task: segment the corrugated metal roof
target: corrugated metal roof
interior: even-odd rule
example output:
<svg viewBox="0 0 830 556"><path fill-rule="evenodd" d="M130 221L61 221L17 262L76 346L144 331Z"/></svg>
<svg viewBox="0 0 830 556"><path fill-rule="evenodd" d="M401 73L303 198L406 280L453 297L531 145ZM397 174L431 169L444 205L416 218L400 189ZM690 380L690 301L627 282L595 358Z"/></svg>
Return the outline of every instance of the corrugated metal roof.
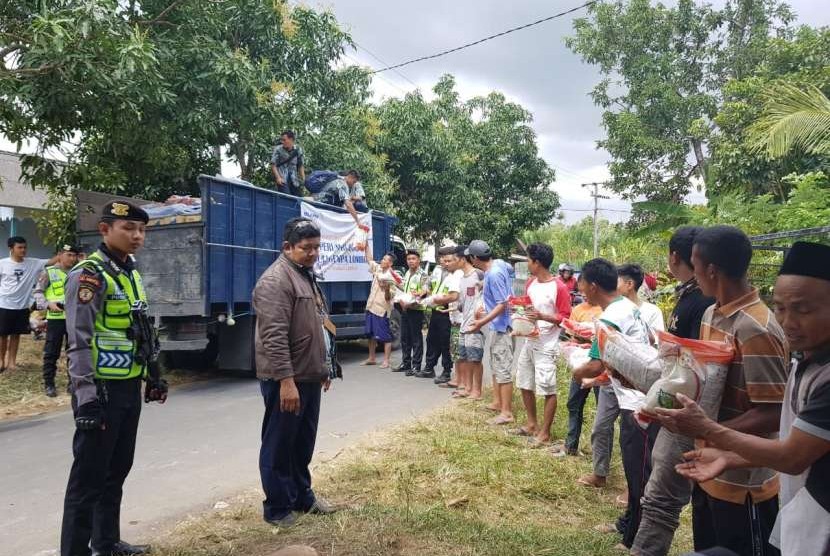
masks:
<svg viewBox="0 0 830 556"><path fill-rule="evenodd" d="M44 210L46 209L47 197L45 192L41 190L35 190L29 185L21 182L21 171L19 155L8 151L0 151L0 196L0 206Z"/></svg>

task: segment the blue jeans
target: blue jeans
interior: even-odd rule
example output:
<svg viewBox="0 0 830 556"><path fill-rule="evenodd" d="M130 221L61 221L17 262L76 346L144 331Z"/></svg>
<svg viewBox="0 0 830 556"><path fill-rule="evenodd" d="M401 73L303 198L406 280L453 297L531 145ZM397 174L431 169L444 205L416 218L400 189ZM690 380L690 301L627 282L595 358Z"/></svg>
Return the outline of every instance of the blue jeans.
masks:
<svg viewBox="0 0 830 556"><path fill-rule="evenodd" d="M572 379L570 385L567 404L568 414L568 430L565 442L566 451L570 453L575 453L577 452L583 424L583 413L585 404L589 394L590 389L583 389L579 383ZM598 387L594 387L593 390L595 397L597 401L599 391Z"/></svg>
<svg viewBox="0 0 830 556"><path fill-rule="evenodd" d="M300 415L280 411L280 382L272 380L261 380L260 385L265 407L265 413L262 425L262 440L259 463L262 486L266 497L263 503L263 518L269 521L281 519L293 511L307 511L314 503L315 497L311 487L311 476L308 467L312 459L317 433L322 387L320 382L296 383L300 398Z"/></svg>

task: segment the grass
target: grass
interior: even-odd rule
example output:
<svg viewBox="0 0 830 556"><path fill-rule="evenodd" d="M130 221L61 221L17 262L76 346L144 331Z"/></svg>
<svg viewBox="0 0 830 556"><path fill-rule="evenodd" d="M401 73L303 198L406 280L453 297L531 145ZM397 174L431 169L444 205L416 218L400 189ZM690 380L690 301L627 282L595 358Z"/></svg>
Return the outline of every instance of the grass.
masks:
<svg viewBox="0 0 830 556"><path fill-rule="evenodd" d="M612 502L624 486L618 451L614 457L609 489L598 490L577 486L575 480L591 470L590 456L555 459L543 451L526 448L524 440L506 435L505 431L483 424L489 415L480 403L458 401L413 423L388 431L350 448L334 460L314 468L315 492L347 508L331 517L303 516L296 527L282 531L261 521L260 492L244 493L223 508L183 521L156 544L160 556L194 556L267 555L284 545L307 544L326 555L507 555L518 554L574 556L611 553L619 537L595 532L594 525L615 520L619 512ZM677 555L691 548L689 520L685 514L672 551ZM562 439L566 424L566 390L563 384L554 435ZM585 412L588 425L593 420L593 396ZM588 431L584 431L581 445L589 451Z"/></svg>
<svg viewBox="0 0 830 556"><path fill-rule="evenodd" d="M16 370L0 373L0 420L31 416L67 408L70 403L70 396L66 393L67 377L65 356L59 360L56 378L56 388L59 395L55 398L50 398L44 395L42 374L43 340L35 340L32 335L21 336ZM172 386L193 381L205 376L197 371L178 370L166 370L164 376Z"/></svg>

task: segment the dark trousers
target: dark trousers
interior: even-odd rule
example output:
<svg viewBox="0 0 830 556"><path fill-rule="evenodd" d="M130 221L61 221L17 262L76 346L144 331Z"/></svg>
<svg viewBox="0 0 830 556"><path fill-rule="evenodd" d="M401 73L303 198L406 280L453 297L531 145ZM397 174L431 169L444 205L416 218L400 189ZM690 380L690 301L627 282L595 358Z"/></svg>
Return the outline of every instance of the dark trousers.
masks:
<svg viewBox="0 0 830 556"><path fill-rule="evenodd" d="M57 363L66 342L67 333L65 319L49 319L47 323L46 337L45 341L43 359L43 374L44 384L48 386L54 386L57 369Z"/></svg>
<svg viewBox="0 0 830 556"><path fill-rule="evenodd" d="M706 493L699 485L695 485L692 492L693 526L694 545L696 552L717 546L727 548L742 556L780 556L780 551L768 542L778 513L778 497L759 503L753 503L748 495L744 504L737 504L713 498Z"/></svg>
<svg viewBox="0 0 830 556"><path fill-rule="evenodd" d="M141 379L113 380L102 381L102 389L106 389L107 400L104 404L105 430L75 431L73 441L74 460L71 469L65 496L61 538L61 556L88 556L90 540L94 550L107 554L120 539L120 513L123 484L132 466L141 407ZM73 410L77 411L76 402L73 395Z"/></svg>
<svg viewBox="0 0 830 556"><path fill-rule="evenodd" d="M317 436L322 386L320 382L296 383L300 398L300 415L280 411L280 381L262 380L260 385L265 407L261 436L262 440L259 463L262 486L266 497L263 503L263 518L268 521L281 519L293 511L307 511L314 503L315 497L311 487L311 477L309 469Z"/></svg>
<svg viewBox="0 0 830 556"><path fill-rule="evenodd" d="M402 311L401 326L401 332L402 368L407 369L420 370L423 357L423 334L424 312L409 309Z"/></svg>
<svg viewBox="0 0 830 556"><path fill-rule="evenodd" d="M625 514L618 520L617 527L623 536L622 543L627 547L631 547L636 536L642 515L641 500L650 476L652 467L651 454L660 428L658 423L652 423L644 430L634 419L634 411L622 409L620 413L620 444L621 454L628 491L628 505Z"/></svg>
<svg viewBox="0 0 830 556"><path fill-rule="evenodd" d="M583 389L577 381L571 380L570 383L567 405L568 413L568 430L565 442L566 451L573 453L577 452L583 424L583 415L584 407L591 389ZM593 387L595 401L598 397L598 387Z"/></svg>
<svg viewBox="0 0 830 556"><path fill-rule="evenodd" d="M277 191L286 194L296 196L302 196L302 191L300 187L284 182L283 185L277 185Z"/></svg>
<svg viewBox="0 0 830 556"><path fill-rule="evenodd" d="M439 356L442 360L442 365L445 374L450 375L453 363L450 349L451 345L451 324L449 313L445 313L433 311L430 318L427 335L427 349L425 370L429 371L433 370L438 362Z"/></svg>

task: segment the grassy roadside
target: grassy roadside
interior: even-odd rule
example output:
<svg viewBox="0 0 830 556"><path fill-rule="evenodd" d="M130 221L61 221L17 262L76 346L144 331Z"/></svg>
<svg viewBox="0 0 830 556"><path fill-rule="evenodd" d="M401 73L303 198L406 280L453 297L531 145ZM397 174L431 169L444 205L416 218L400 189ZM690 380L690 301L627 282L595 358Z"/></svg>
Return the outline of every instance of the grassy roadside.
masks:
<svg viewBox="0 0 830 556"><path fill-rule="evenodd" d="M42 375L43 340L35 340L32 335L21 336L17 367L16 371L6 371L0 375L0 421L4 420L37 415L63 409L70 406L70 396L66 393L67 377L65 356L59 360L56 379L57 397L51 398L44 395ZM171 386L191 382L207 376L197 371L181 370L166 370L164 375Z"/></svg>
<svg viewBox="0 0 830 556"><path fill-rule="evenodd" d="M591 470L590 456L556 459L543 451L529 449L521 438L507 436L506 431L483 424L489 415L480 403L458 401L413 423L389 431L348 449L334 460L314 468L316 491L322 496L346 506L346 510L329 517L305 516L296 527L281 531L261 521L259 492L245 493L225 507L182 522L156 544L161 556L195 556L266 555L287 544L309 544L325 555L505 555L520 554L573 556L611 553L619 537L595 532L594 525L613 521L619 513L612 501L624 486L618 451L614 457L610 487L600 491L575 485L576 478ZM686 515L675 542L674 555L691 549L689 519ZM556 438L563 438L567 412L562 402L557 413ZM588 424L593 420L593 397L585 413ZM581 445L589 451L589 431L585 431ZM563 385L560 400L566 399Z"/></svg>

